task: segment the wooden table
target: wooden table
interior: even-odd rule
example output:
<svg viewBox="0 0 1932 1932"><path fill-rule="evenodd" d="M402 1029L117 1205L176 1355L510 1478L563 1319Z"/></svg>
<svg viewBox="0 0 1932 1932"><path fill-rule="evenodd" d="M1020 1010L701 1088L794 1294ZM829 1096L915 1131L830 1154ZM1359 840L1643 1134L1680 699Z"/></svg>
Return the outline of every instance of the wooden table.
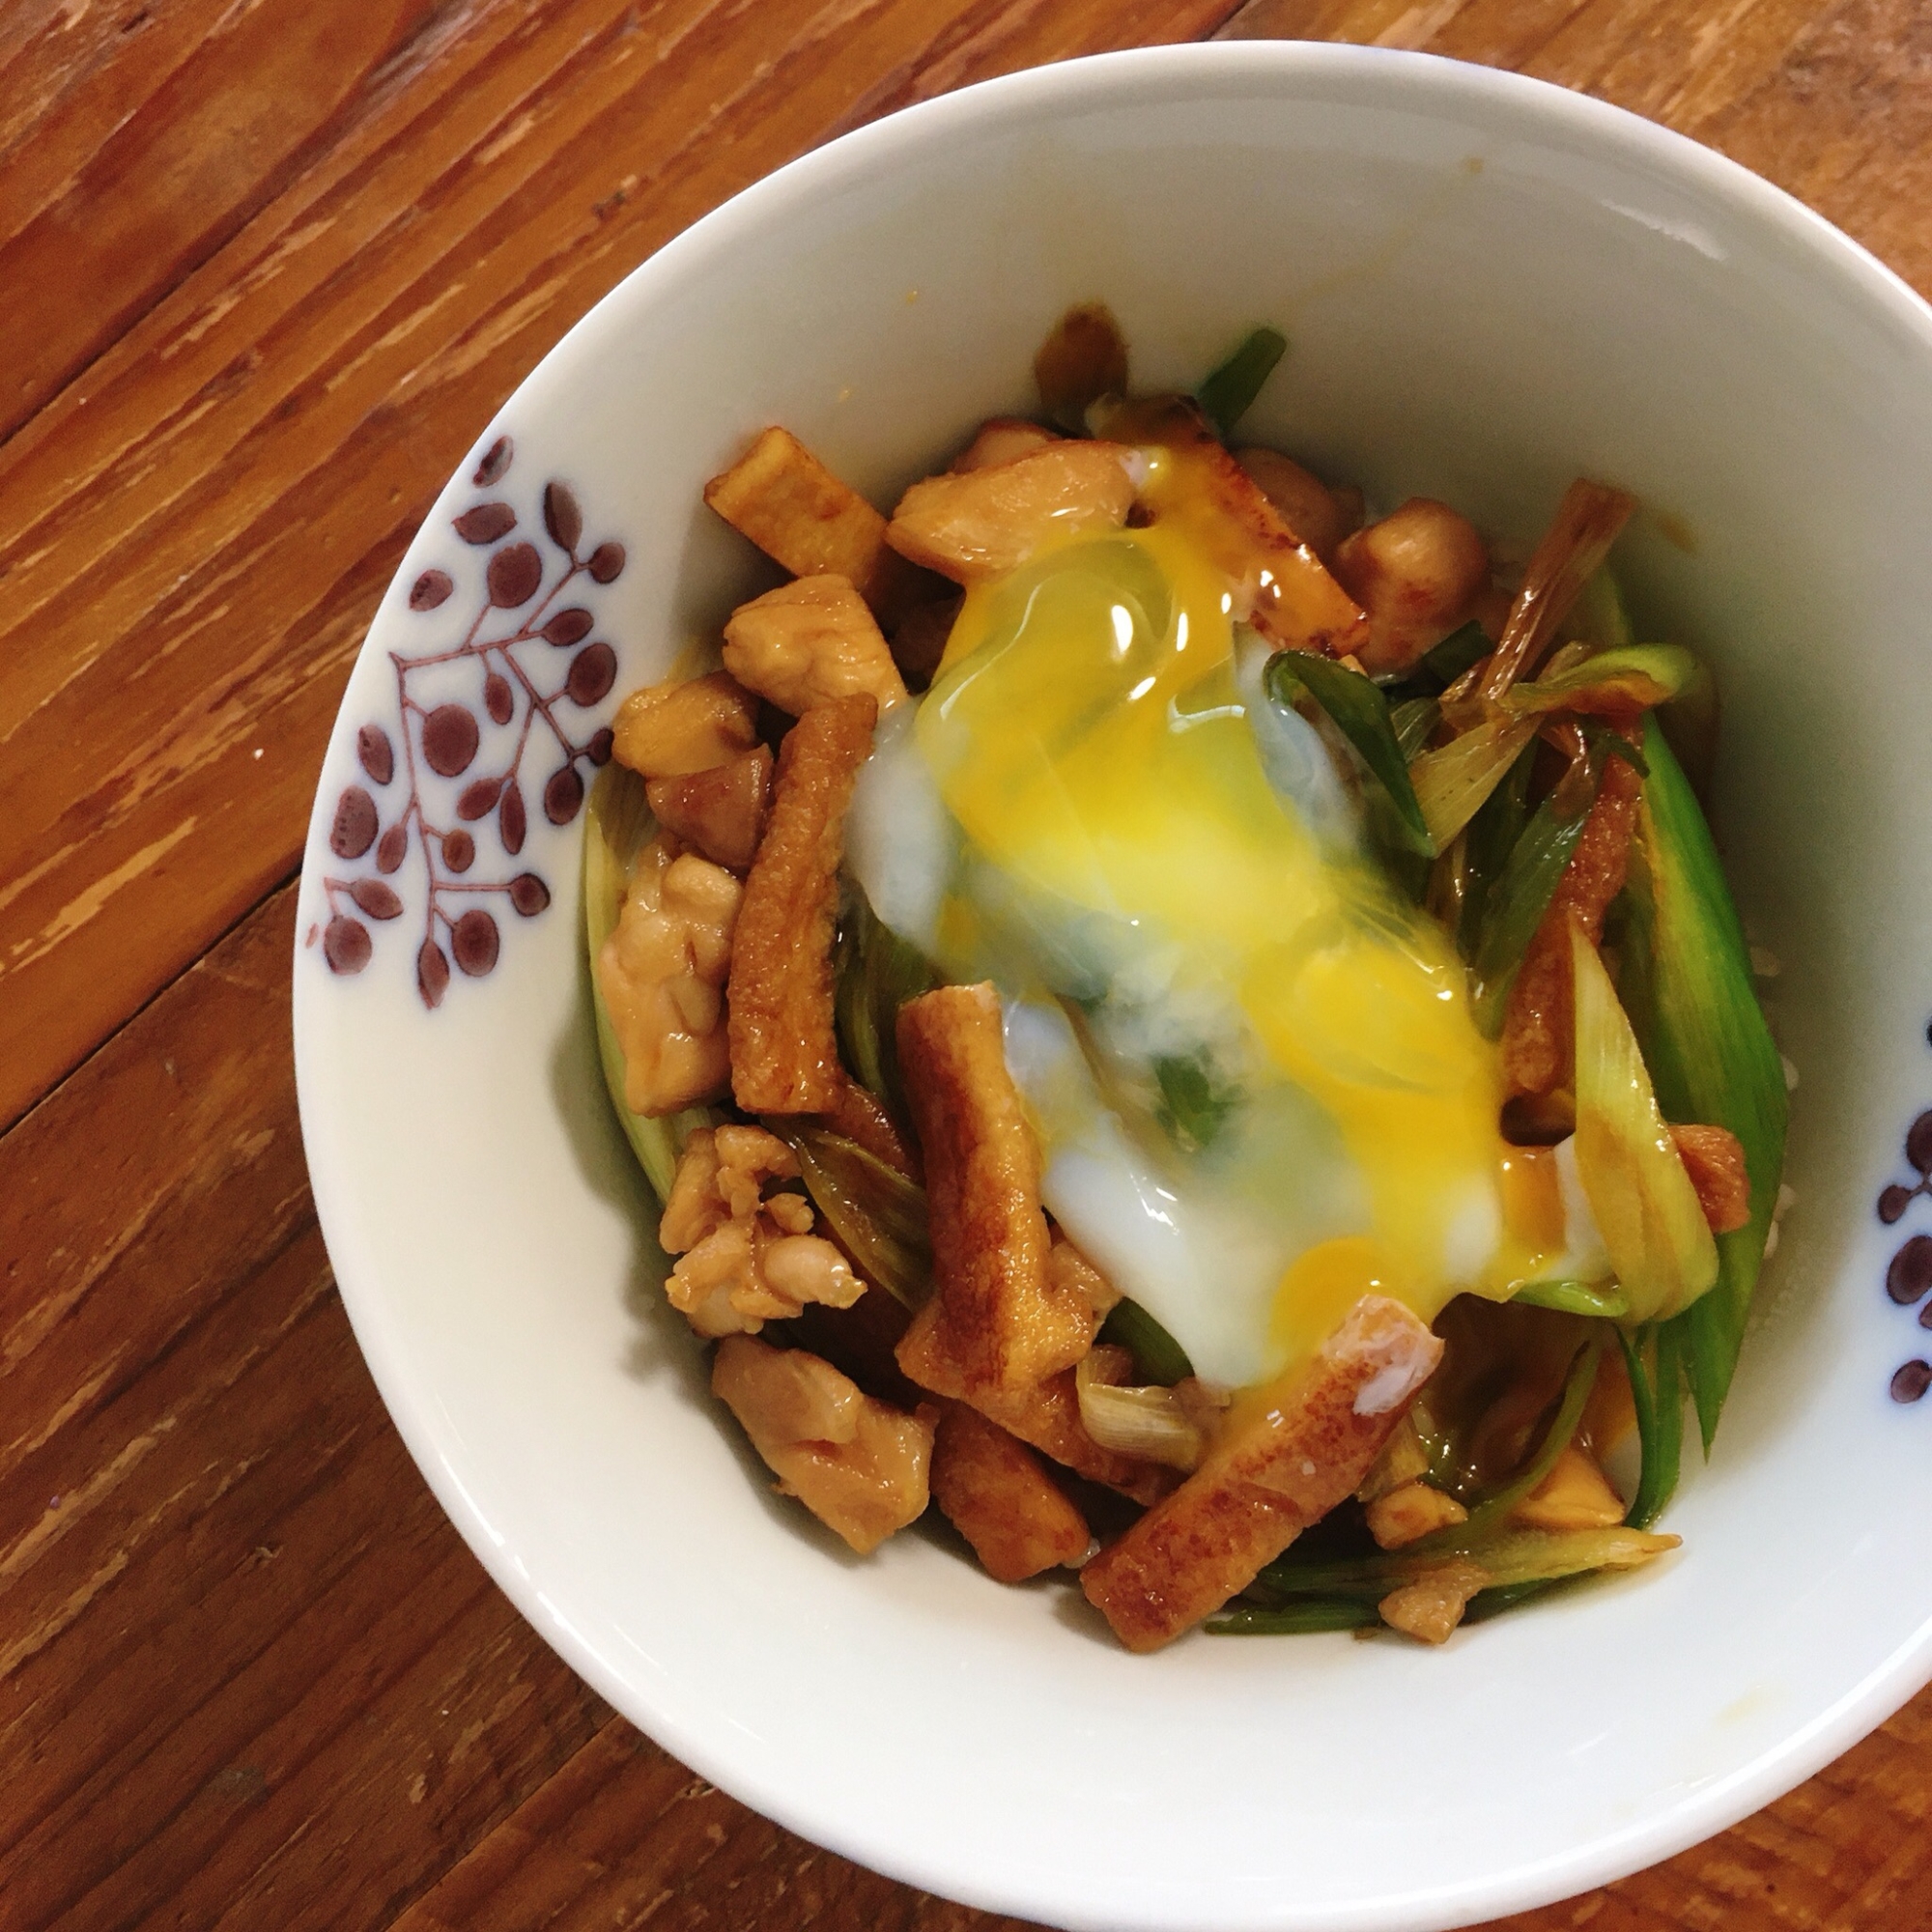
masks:
<svg viewBox="0 0 1932 1932"><path fill-rule="evenodd" d="M0 1927L446 1928L957 1927L994 1922L814 1851L690 1776L580 1685L494 1588L433 1503L378 1402L334 1292L304 1177L288 1042L293 878L317 766L349 663L410 534L480 424L574 318L672 234L794 153L901 104L1004 71L1102 48L1200 36L1333 38L1429 48L1584 88L1708 141L1807 199L1924 290L1932 279L1932 8L1907 0L7 0L0 16ZM1931 1923L1932 1692L1807 1786L1719 1839L1608 1889L1510 1922L1520 1929L1776 1927L1875 1932Z"/></svg>

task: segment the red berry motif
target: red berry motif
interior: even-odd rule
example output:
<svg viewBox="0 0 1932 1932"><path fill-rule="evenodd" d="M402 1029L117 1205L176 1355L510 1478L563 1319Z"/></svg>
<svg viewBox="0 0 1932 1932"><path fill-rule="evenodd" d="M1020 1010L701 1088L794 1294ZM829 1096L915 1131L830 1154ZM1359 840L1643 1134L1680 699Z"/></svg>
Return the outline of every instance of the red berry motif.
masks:
<svg viewBox="0 0 1932 1932"><path fill-rule="evenodd" d="M417 654L391 652L398 691L393 722L365 724L355 734L355 756L363 780L341 790L329 830L329 850L345 863L373 861L373 872L321 880L327 912L310 931L334 974L359 974L372 960L376 928L406 918L412 905L410 857L415 851L428 886L415 951L416 986L425 1009L440 1008L456 973L477 979L492 972L501 952L501 928L492 905L504 897L520 919L536 919L552 904L551 888L536 870L476 877L479 839L494 836L505 858L518 858L529 834L524 761L546 734L560 760L541 782L544 819L559 828L574 822L584 805L586 775L611 757L612 729L599 724L580 742L569 720L606 702L617 681L617 653L608 641L588 642L597 617L590 605L563 601L569 587L613 582L627 565L625 546L607 539L581 554L585 524L577 495L565 481L552 477L541 489L538 514L551 550L527 537L514 503L494 496L455 515L451 525L462 541L486 551L482 603L467 631L450 631ZM416 576L407 601L418 614L440 611L456 593L451 572L432 567ZM511 438L499 435L477 461L471 479L479 490L494 490L509 472L516 455ZM412 678L440 666L433 704L412 693ZM540 671L555 658L519 655L536 643L570 654L557 671ZM473 663L469 701L449 690L452 670ZM408 787L399 809L377 798L401 778ZM429 781L465 780L451 796ZM486 755L480 719L496 727Z"/></svg>

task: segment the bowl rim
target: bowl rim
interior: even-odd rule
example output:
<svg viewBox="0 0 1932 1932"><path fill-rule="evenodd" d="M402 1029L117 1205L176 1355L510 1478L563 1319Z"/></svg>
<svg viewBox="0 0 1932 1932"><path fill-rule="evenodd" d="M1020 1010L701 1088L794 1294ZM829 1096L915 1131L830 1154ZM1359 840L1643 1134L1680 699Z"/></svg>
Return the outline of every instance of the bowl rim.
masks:
<svg viewBox="0 0 1932 1932"><path fill-rule="evenodd" d="M1478 115L1493 105L1529 134L1589 145L1721 207L1818 274L1837 277L1862 303L1932 355L1932 307L1872 253L1794 196L1713 149L1615 104L1528 75L1416 51L1325 42L1263 40L1185 43L1090 55L988 79L894 112L798 156L720 203L632 270L583 313L504 399L469 449L481 448L522 393L596 345L623 310L674 289L784 205L874 173L896 153L1010 122L1151 99L1197 99L1269 85L1340 89L1338 104L1363 106L1350 90L1391 82L1433 106ZM848 1812L771 1777L725 1725L701 1729L608 1666L503 1546L465 1484L407 1350L368 1279L316 1106L305 1015L314 997L298 929L293 995L298 1104L317 1214L352 1327L385 1407L433 1494L497 1586L580 1678L686 1766L783 1828L892 1878L988 1911L1088 1926L1080 1901L1005 1875L968 1844L950 1861L904 1852ZM1685 1796L1668 1810L1549 1858L1422 1894L1385 1894L1358 1905L1323 1905L1313 1918L1288 1910L1264 1922L1308 1932L1428 1932L1547 1905L1648 1867L1721 1832L1813 1776L1893 1714L1932 1677L1932 1623L1926 1624L1834 1703L1732 1774ZM332 802L319 789L304 849L326 840ZM468 456L436 500L464 478ZM410 574L413 540L394 581Z"/></svg>

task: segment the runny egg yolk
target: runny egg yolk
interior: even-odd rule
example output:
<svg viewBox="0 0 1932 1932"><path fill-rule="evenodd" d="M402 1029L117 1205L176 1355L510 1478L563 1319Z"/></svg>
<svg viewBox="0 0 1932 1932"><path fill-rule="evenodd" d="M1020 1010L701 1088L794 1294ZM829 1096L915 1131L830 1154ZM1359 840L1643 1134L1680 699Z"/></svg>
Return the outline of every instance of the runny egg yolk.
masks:
<svg viewBox="0 0 1932 1932"><path fill-rule="evenodd" d="M1149 526L1068 542L999 582L970 590L915 728L917 745L980 876L1075 920L1094 915L1125 940L1113 958L1159 960L1158 978L1236 1016L1258 1078L1296 1089L1326 1118L1355 1172L1353 1224L1287 1255L1244 1368L1271 1376L1312 1350L1364 1293L1392 1294L1429 1320L1458 1291L1506 1294L1511 1284L1548 1274L1566 1244L1553 1161L1502 1141L1500 1056L1472 1021L1463 970L1441 929L1402 903L1356 855L1324 842L1270 783L1236 676L1236 635L1229 575L1175 465L1149 486L1156 517ZM988 894L955 878L939 911L936 946L950 973L994 972L1008 997L1058 1002L1081 1032L1081 994L1056 963L988 940ZM1051 1167L1055 1129L1040 1123Z"/></svg>

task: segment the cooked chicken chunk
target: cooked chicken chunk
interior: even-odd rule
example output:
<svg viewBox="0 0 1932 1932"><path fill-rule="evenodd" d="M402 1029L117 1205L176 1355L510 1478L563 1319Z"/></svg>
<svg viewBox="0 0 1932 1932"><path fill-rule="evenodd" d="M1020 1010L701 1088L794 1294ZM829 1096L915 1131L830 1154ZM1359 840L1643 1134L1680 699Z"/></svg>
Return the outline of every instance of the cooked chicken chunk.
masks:
<svg viewBox="0 0 1932 1932"><path fill-rule="evenodd" d="M675 840L661 834L639 854L617 924L600 951L596 965L601 991L625 1065L627 1106L637 1115L669 1114L710 1096L722 1088L730 1070L723 992L743 889L729 872L689 853L680 854Z"/></svg>
<svg viewBox="0 0 1932 1932"><path fill-rule="evenodd" d="M1372 1295L1360 1299L1310 1362L1231 1421L1198 1470L1082 1570L1082 1588L1130 1650L1151 1651L1174 1639L1242 1589L1302 1531L1355 1490L1441 1355L1443 1345L1407 1308L1390 1298Z"/></svg>
<svg viewBox="0 0 1932 1932"><path fill-rule="evenodd" d="M1479 595L1489 586L1491 570L1487 548L1480 534L1467 520L1440 501L1419 497L1406 500L1392 515L1348 537L1334 553L1334 574L1368 615L1368 635L1353 650L1365 669L1375 675L1404 670L1468 618Z"/></svg>
<svg viewBox="0 0 1932 1932"><path fill-rule="evenodd" d="M996 417L985 420L969 445L956 457L951 467L952 473L958 474L998 467L1034 453L1060 440L1056 433L1030 419L1014 417Z"/></svg>
<svg viewBox="0 0 1932 1932"><path fill-rule="evenodd" d="M739 462L705 485L704 499L715 511L797 578L835 573L850 582L885 626L895 623L919 587L919 577L885 543L886 520L786 430L773 426L761 433Z"/></svg>
<svg viewBox="0 0 1932 1932"><path fill-rule="evenodd" d="M783 1351L741 1335L722 1342L713 1365L712 1391L730 1407L759 1454L779 1478L780 1492L795 1497L862 1555L923 1513L934 1425L926 1413L907 1415L867 1396L831 1365L802 1351ZM800 1434L822 1423L839 1432L829 1438Z"/></svg>
<svg viewBox="0 0 1932 1932"><path fill-rule="evenodd" d="M1078 1562L1086 1553L1091 1539L1085 1519L1048 1476L1032 1451L966 1405L954 1403L944 1408L937 1426L930 1473L932 1498L973 1548L986 1571L1001 1582L1016 1582L1050 1568Z"/></svg>
<svg viewBox="0 0 1932 1932"><path fill-rule="evenodd" d="M1553 1531L1605 1528L1623 1522L1627 1507L1593 1459L1573 1443L1566 1446L1543 1483L1512 1513L1514 1521L1530 1527Z"/></svg>
<svg viewBox="0 0 1932 1932"><path fill-rule="evenodd" d="M1453 1497L1423 1483L1412 1479L1368 1504L1366 1514L1367 1524L1378 1546L1385 1549L1402 1548L1438 1530L1467 1520L1467 1510Z"/></svg>
<svg viewBox="0 0 1932 1932"><path fill-rule="evenodd" d="M1388 1594L1378 1606L1384 1624L1431 1645L1444 1643L1461 1622L1468 1603L1488 1582L1487 1573L1473 1561L1452 1557Z"/></svg>
<svg viewBox="0 0 1932 1932"><path fill-rule="evenodd" d="M906 696L906 688L872 613L844 577L827 574L798 579L737 608L724 627L724 657L726 669L746 687L795 717L812 705L863 692L874 699L881 714Z"/></svg>
<svg viewBox="0 0 1932 1932"><path fill-rule="evenodd" d="M822 1113L838 1105L846 1078L838 1059L835 1028L832 952L845 816L860 768L869 753L876 708L871 696L859 694L809 708L782 740L769 822L745 886L732 954L729 984L729 1058L736 1102L749 1113Z"/></svg>
<svg viewBox="0 0 1932 1932"><path fill-rule="evenodd" d="M652 779L645 785L650 809L663 827L713 862L739 873L750 867L761 836L769 808L774 761L768 747L758 745L727 762L682 776Z"/></svg>
<svg viewBox="0 0 1932 1932"><path fill-rule="evenodd" d="M963 584L985 582L1015 568L1050 543L1073 533L1116 527L1123 523L1134 499L1131 452L1106 442L1065 440L1005 464L961 474L933 476L914 485L902 497L887 532L888 540L898 553Z"/></svg>
<svg viewBox="0 0 1932 1932"><path fill-rule="evenodd" d="M668 1298L704 1337L757 1333L765 1321L794 1318L808 1304L849 1307L866 1290L836 1246L811 1232L815 1217L802 1195L763 1195L767 1182L798 1178L798 1161L782 1141L758 1127L728 1125L695 1131L685 1145L658 1233L665 1252L681 1256L666 1285Z"/></svg>
<svg viewBox="0 0 1932 1932"><path fill-rule="evenodd" d="M649 780L680 777L726 764L752 749L756 739L756 700L723 670L697 679L672 680L637 690L624 699L614 719L612 752L618 761Z"/></svg>

